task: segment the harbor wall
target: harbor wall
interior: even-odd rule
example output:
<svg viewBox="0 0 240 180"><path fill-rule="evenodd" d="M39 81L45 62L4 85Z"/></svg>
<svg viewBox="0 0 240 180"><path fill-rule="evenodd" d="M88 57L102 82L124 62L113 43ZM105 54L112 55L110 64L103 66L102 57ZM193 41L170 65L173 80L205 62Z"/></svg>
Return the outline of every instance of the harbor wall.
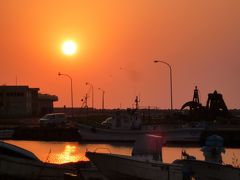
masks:
<svg viewBox="0 0 240 180"><path fill-rule="evenodd" d="M34 127L30 128L16 128L12 139L17 140L27 140L46 141L78 141L80 140L80 136L77 128L62 128L44 127Z"/></svg>

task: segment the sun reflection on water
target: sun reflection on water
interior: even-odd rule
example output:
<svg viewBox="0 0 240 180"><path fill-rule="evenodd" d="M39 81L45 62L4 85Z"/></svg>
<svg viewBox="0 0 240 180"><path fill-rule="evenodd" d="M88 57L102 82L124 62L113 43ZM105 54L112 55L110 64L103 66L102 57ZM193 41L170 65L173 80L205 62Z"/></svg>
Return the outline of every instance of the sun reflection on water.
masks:
<svg viewBox="0 0 240 180"><path fill-rule="evenodd" d="M88 160L85 155L86 151L94 151L108 153L119 154L131 155L133 144L111 143L113 144L99 143L94 143L84 144L76 142L54 142L32 141L24 141L8 140L4 142L6 142L23 148L35 154L41 161L46 162L60 164L69 162L84 161ZM200 152L200 147L163 147L162 152L163 150L163 161L170 163L177 159L181 158L181 153L183 149L187 151L190 154L194 156L198 159L204 160L203 155L201 151ZM240 157L240 153L239 148L231 149L233 148L226 148L226 152L223 156L223 160L225 164L232 164L234 155L238 158Z"/></svg>
<svg viewBox="0 0 240 180"><path fill-rule="evenodd" d="M81 161L82 159L82 157L77 150L77 147L74 145L65 145L63 152L55 153L50 153L49 156L49 162L54 163L60 164L64 163L73 162Z"/></svg>

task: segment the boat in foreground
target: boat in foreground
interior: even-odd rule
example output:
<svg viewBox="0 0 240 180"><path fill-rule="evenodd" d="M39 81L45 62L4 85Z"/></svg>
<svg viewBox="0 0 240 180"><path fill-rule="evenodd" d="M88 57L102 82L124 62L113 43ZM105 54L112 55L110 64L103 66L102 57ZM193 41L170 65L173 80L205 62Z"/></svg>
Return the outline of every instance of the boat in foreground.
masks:
<svg viewBox="0 0 240 180"><path fill-rule="evenodd" d="M184 166L184 172L195 178L197 180L228 180L226 179L233 180L240 180L240 169L232 166L231 165L227 165L209 162L205 161L197 160L186 159L184 160L175 161L176 164L180 164Z"/></svg>
<svg viewBox="0 0 240 180"><path fill-rule="evenodd" d="M187 174L191 176L197 180L228 180L226 179L233 180L240 180L240 171L239 164L235 167L231 165L225 164L223 163L221 153L222 153L226 152L223 146L223 140L220 136L214 135L209 137L208 137L206 141L206 144L202 149L205 159L206 160L196 160L196 158L192 156L190 156L185 152L183 152L184 159L174 161L175 164L179 164L183 165L183 170L184 174Z"/></svg>
<svg viewBox="0 0 240 180"><path fill-rule="evenodd" d="M0 178L26 179L52 179L50 180L64 179L64 174L68 173L72 174L76 174L76 170L74 165L73 164L73 163L60 164L56 164L46 163L41 161L32 153L26 150L16 146L0 141Z"/></svg>
<svg viewBox="0 0 240 180"><path fill-rule="evenodd" d="M123 155L115 154L110 154L94 152L86 152L86 156L90 159L105 176L112 180L137 180L135 179L142 180L183 180L182 171L182 165L175 164L171 164L162 162L162 151L161 147L162 143L162 139L160 136L150 135L145 135L140 138L136 141L132 152L132 156Z"/></svg>

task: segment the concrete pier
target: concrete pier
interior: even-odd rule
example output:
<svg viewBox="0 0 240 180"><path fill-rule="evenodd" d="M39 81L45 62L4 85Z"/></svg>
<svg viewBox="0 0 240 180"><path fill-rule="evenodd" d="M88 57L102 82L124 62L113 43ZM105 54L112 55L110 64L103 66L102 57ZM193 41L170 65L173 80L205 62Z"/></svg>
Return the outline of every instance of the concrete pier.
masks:
<svg viewBox="0 0 240 180"><path fill-rule="evenodd" d="M69 127L66 128L62 127L24 127L22 128L16 128L12 139L17 140L34 140L39 141L37 140L44 141L78 141L80 140L80 136L77 128Z"/></svg>

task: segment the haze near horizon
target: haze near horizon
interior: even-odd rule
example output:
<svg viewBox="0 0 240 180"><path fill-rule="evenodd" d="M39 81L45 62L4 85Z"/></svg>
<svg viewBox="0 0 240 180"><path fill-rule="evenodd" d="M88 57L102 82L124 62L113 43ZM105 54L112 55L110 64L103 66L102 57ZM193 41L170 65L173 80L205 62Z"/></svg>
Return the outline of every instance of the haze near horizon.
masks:
<svg viewBox="0 0 240 180"><path fill-rule="evenodd" d="M239 52L240 42L240 0L198 0L194 1L188 0L150 0L115 1L109 0L100 1L66 0L35 0L9 0L0 2L0 31L1 75L0 84L11 85L28 85L32 87L39 87L41 92L56 95L60 98L55 106L71 106L70 93L70 83L68 78L58 76L58 72L70 75L73 81L74 106L79 108L82 104L81 100L89 89L85 82L90 82L94 88L95 108L101 108L101 92L98 88L104 89L105 93L105 108L131 107L134 102L135 96L140 96L140 106L145 107L149 106L162 108L166 109L170 107L169 69L166 65L159 63L153 63L154 60L162 60L167 62L172 66L173 78L173 102L174 108L179 108L187 101L192 99L194 87L197 85L200 91L201 104L206 105L207 95L215 90L222 94L226 103L229 108L240 108L239 98L240 86L238 79L240 72L240 56ZM67 40L72 40L77 43L77 53L71 56L65 56L61 50L62 43ZM91 98L88 105L91 106Z"/></svg>

